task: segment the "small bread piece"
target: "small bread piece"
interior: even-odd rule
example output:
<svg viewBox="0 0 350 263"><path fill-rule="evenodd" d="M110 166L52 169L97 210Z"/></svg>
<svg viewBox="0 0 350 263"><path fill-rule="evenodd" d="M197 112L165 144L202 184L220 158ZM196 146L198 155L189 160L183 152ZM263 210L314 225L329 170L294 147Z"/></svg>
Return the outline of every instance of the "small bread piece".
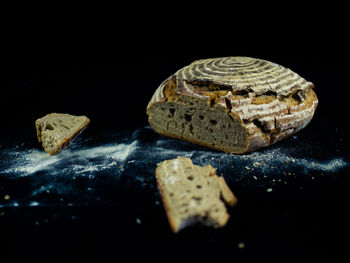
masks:
<svg viewBox="0 0 350 263"><path fill-rule="evenodd" d="M155 172L158 186L166 212L172 231L175 233L184 228L198 223L207 226L211 226L215 228L222 227L226 224L229 218L224 202L232 207L238 201L227 185L223 177L218 177L214 168L209 165L203 167L192 164L191 159L179 157L177 159L167 160L159 164Z"/></svg>
<svg viewBox="0 0 350 263"><path fill-rule="evenodd" d="M51 155L54 155L58 153L69 146L72 141L86 128L90 121L86 116L76 116L67 114L57 113L51 113L41 118L36 120L36 130L39 143L42 143L43 149Z"/></svg>
<svg viewBox="0 0 350 263"><path fill-rule="evenodd" d="M159 134L188 141L200 145L230 153L240 154L256 150L273 144L303 129L311 120L318 104L317 96L313 90L314 85L291 70L275 63L269 61L247 57L226 57L198 60L179 70L163 82L155 92L147 107L148 120L151 127Z"/></svg>

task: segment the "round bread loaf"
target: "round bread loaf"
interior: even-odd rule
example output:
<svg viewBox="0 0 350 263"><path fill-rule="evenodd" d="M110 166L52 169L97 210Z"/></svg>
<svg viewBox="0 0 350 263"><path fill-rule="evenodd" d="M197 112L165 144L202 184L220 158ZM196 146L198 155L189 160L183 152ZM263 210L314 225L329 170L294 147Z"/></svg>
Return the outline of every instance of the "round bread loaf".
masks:
<svg viewBox="0 0 350 263"><path fill-rule="evenodd" d="M244 153L268 146L295 133L306 126L312 119L318 103L317 97L313 90L314 84L307 81L291 70L280 65L265 60L246 57L225 57L199 60L179 70L163 82L155 92L147 107L148 120L152 128L160 134L176 138L231 153Z"/></svg>

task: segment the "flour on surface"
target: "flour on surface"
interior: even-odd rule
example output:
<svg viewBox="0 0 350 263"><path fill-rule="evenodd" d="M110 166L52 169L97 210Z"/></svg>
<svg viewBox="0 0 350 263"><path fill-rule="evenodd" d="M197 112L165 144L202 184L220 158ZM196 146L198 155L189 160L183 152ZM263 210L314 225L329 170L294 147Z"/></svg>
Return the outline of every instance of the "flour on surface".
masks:
<svg viewBox="0 0 350 263"><path fill-rule="evenodd" d="M336 172L341 169L346 167L350 164L340 156L329 160L318 160L311 157L307 158L294 156L292 153L285 152L279 147L273 147L267 148L261 151L240 155L229 154L216 151L204 150L199 150L187 152L180 148L179 151L175 145L174 149L169 143L165 144L164 139L160 139L155 144L156 146L151 150L139 148L140 151L149 151L152 157L163 160L176 158L179 156L192 159L193 163L203 166L209 163L223 163L226 165L231 164L233 169L231 170L237 170L243 168L249 170L255 169L280 168L288 163L290 167L298 168L297 167L308 170L328 172ZM177 166L176 159L173 164L173 169L176 170ZM164 145L161 147L158 145Z"/></svg>
<svg viewBox="0 0 350 263"><path fill-rule="evenodd" d="M40 203L36 201L33 201L29 203L29 206L39 206L40 204Z"/></svg>
<svg viewBox="0 0 350 263"><path fill-rule="evenodd" d="M334 153L323 159L314 156L315 150L308 151L300 145L300 138L295 136L290 139L294 141L289 144L277 144L259 151L241 155L234 155L212 150L182 141L157 135L148 126L135 130L110 132L92 140L78 141L73 145L55 156L51 156L40 149L24 149L19 147L3 148L0 154L0 176L24 190L11 192L7 188L5 193L11 196L10 200L0 199L0 207L67 205L114 204L119 192L127 191L128 187L148 187L149 191L157 192L154 174L157 164L165 160L175 159L171 166L175 170L179 169L177 157L191 158L194 164L202 166L210 164L216 169L218 175L223 175L229 184L233 182L243 188L252 186L267 192L278 192L278 184L287 186L291 182L295 184L299 178L305 178L299 181L301 187L307 177L313 183L323 174L334 176L341 170L349 167L349 161L345 158ZM169 183L177 183L176 177L168 177Z"/></svg>
<svg viewBox="0 0 350 263"><path fill-rule="evenodd" d="M178 169L178 159L175 159L173 162L173 168L176 172Z"/></svg>
<svg viewBox="0 0 350 263"><path fill-rule="evenodd" d="M47 153L36 149L27 151L23 153L15 151L8 153L14 157L14 163L7 169L2 172L3 173L25 176L33 174L40 171L44 171L56 168L63 165L59 170L73 171L77 174L89 173L108 169L117 165L117 162L122 163L136 150L138 141L136 140L128 144L123 143L119 144L105 145L79 150L66 149L66 150L57 155L51 156Z"/></svg>
<svg viewBox="0 0 350 263"><path fill-rule="evenodd" d="M177 181L177 177L176 177L173 175L172 175L167 178L164 179L171 184L173 184Z"/></svg>

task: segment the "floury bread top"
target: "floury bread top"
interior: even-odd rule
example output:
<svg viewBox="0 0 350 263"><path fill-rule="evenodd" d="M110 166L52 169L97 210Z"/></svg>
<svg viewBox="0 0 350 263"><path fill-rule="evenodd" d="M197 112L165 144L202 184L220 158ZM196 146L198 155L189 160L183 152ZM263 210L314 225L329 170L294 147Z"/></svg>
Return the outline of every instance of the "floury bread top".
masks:
<svg viewBox="0 0 350 263"><path fill-rule="evenodd" d="M179 70L162 83L153 96L147 107L147 113L156 103L169 102L180 103L183 97L204 101L212 108L219 106L226 109L232 117L240 119L241 123L246 129L249 137L247 146L244 152L254 150L269 145L287 137L305 127L311 121L319 100L313 90L314 85L291 70L275 63L264 60L247 57L224 57L198 60Z"/></svg>
<svg viewBox="0 0 350 263"><path fill-rule="evenodd" d="M197 60L185 67L177 71L173 76L176 80L177 86L179 92L193 96L203 98L207 95L203 91L208 91L216 85L216 90L230 91L234 94L246 94L250 93L255 95L270 94L271 93L282 96L287 96L294 91L303 91L314 87L313 83L307 81L296 73L289 69L275 63L269 61L247 57L224 57L222 58L216 58ZM158 98L162 97L160 93Z"/></svg>

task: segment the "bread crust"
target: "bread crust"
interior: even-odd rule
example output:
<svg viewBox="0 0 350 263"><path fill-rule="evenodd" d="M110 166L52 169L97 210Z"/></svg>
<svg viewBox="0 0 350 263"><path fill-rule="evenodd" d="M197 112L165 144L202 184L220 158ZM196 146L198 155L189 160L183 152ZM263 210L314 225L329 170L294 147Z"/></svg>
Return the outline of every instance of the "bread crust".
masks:
<svg viewBox="0 0 350 263"><path fill-rule="evenodd" d="M50 155L55 155L57 154L68 147L75 139L77 137L85 130L90 122L90 121L88 118L82 125L80 129L75 132L72 136L65 138L65 139L58 147L58 148L54 151L49 152Z"/></svg>
<svg viewBox="0 0 350 263"><path fill-rule="evenodd" d="M57 154L69 146L72 142L77 137L86 129L90 122L90 119L85 116L86 118L85 120L80 126L71 136L64 138L64 140L53 150L47 152L51 155L55 155ZM40 118L35 121L36 130L38 141L40 144L42 141L42 139L40 127L40 121L42 118ZM44 118L54 114L56 113L52 113L45 116Z"/></svg>
<svg viewBox="0 0 350 263"><path fill-rule="evenodd" d="M161 179L160 178L159 170L157 168L155 171L156 179L158 187L166 213L171 229L174 232L172 233L177 233L178 231L178 224L176 221L176 217L172 214L171 210L172 212L169 202L170 202L168 199L166 194L165 193L165 186Z"/></svg>
<svg viewBox="0 0 350 263"><path fill-rule="evenodd" d="M177 233L186 226L187 220L181 219L174 214L168 198L165 182L161 179L162 177L159 171L160 170L159 166L163 163L160 163L156 169L155 172L157 184L163 204L169 223L171 229L173 233ZM217 176L216 171L210 164L205 167L210 169L210 176L213 176L216 183L220 192L220 196L223 202L229 206L233 206L237 203L237 199L234 194L230 189L222 176ZM217 222L217 227L221 227L225 226L230 216L226 211L225 213L221 215ZM178 155L177 159L185 161L193 167L194 165L191 160L192 159L179 157ZM163 162L175 161L173 160L165 160Z"/></svg>
<svg viewBox="0 0 350 263"><path fill-rule="evenodd" d="M221 196L222 198L228 205L233 206L237 204L237 199L233 192L231 191L226 182L222 176L218 177L216 178L218 178L218 182L220 186L221 190ZM214 168L214 172L216 176L216 171Z"/></svg>
<svg viewBox="0 0 350 263"><path fill-rule="evenodd" d="M268 146L289 136L304 128L311 120L319 103L313 88L313 83L307 81L291 70L271 62L264 60L242 57L230 57L201 60L196 61L178 71L163 82L154 93L147 107L146 113L150 116L150 109L158 103L177 102L183 97L189 97L195 100L205 101L210 105L218 106L224 108L231 116L240 120L242 126L248 131L248 143L246 148L240 152L234 152L239 154L256 150ZM195 141L188 138L181 138L158 130L152 127L158 133L215 149L217 148L208 143ZM238 67L240 63L250 65L246 67ZM223 67L213 67L215 63ZM166 92L171 88L172 92Z"/></svg>

